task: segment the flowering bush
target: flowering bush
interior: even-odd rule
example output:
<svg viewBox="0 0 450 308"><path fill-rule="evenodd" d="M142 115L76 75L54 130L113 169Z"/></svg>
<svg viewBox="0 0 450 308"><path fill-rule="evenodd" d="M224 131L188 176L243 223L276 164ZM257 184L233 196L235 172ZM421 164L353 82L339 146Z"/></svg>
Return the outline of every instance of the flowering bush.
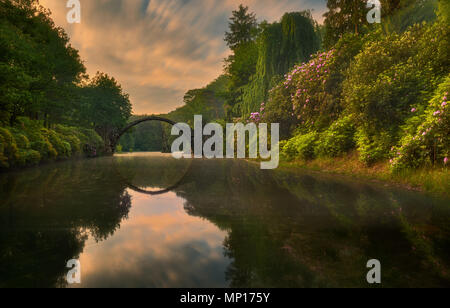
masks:
<svg viewBox="0 0 450 308"><path fill-rule="evenodd" d="M251 113L249 120L247 120L247 123L252 122L256 124L258 124L263 121L265 110L265 103L263 102L260 107L260 111L258 112Z"/></svg>
<svg viewBox="0 0 450 308"><path fill-rule="evenodd" d="M392 158L390 161L393 171L397 171L408 168L416 168L428 164L439 164L447 165L450 152L450 117L448 109L448 101L450 89L450 74L439 87L435 95L424 112L415 116L404 128L410 132L403 137L398 147L393 147L391 153ZM421 123L412 130L409 126L415 125L417 123Z"/></svg>
<svg viewBox="0 0 450 308"><path fill-rule="evenodd" d="M346 71L354 57L359 53L366 41L372 40L379 33L363 36L346 34L331 51L314 54L309 62L296 66L273 88L269 92L269 99L267 103L265 117L268 122L282 123L280 135L284 138L289 138L295 130L304 133L311 131L322 131L339 118L342 108L341 104L342 86Z"/></svg>
<svg viewBox="0 0 450 308"><path fill-rule="evenodd" d="M334 54L335 50L331 50L325 53L317 53L310 62L297 66L289 73L285 76L285 80L282 84L278 85L278 89L281 87L289 99L290 105L291 115L297 123L300 128L311 130L327 126L336 113L333 103L333 97L326 90L326 85L330 72L330 66L334 60ZM278 90L275 87L274 91Z"/></svg>

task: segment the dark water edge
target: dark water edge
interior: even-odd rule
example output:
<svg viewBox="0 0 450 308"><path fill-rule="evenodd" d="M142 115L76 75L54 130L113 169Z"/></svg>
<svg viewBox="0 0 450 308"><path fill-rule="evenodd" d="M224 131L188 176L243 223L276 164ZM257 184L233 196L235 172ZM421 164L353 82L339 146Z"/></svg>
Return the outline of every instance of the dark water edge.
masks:
<svg viewBox="0 0 450 308"><path fill-rule="evenodd" d="M174 160L168 156L141 153L96 159L61 162L0 175L0 287L315 287L371 287L366 283L367 261L374 258L380 260L382 267L382 287L450 287L450 200L368 182L306 172L261 171L259 165L240 160ZM82 267L82 285L68 285L65 278L67 273L66 261L79 257Z"/></svg>

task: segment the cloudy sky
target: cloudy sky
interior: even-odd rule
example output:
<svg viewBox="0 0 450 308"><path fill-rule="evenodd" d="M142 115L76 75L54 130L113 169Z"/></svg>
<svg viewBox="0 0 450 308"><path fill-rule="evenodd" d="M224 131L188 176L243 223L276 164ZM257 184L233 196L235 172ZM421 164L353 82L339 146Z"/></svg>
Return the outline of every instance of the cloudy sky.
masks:
<svg viewBox="0 0 450 308"><path fill-rule="evenodd" d="M90 75L94 75L96 71L103 71L115 77L122 85L125 91L129 93L135 114L146 114L166 113L182 105L182 99L186 90L203 87L221 74L223 65L222 61L229 53L223 39L232 10L236 9L241 2L255 12L259 20L277 21L286 12L311 9L316 19L321 23L327 0L81 0L81 24L69 24L66 19L67 9L67 0L40 0L41 4L50 9L57 25L63 27L71 38L72 45L79 50Z"/></svg>

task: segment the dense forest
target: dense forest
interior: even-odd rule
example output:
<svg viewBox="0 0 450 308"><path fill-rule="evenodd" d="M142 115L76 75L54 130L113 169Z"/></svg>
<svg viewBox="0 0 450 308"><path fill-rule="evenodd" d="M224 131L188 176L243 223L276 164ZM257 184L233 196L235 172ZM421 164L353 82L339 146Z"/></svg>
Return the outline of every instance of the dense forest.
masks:
<svg viewBox="0 0 450 308"><path fill-rule="evenodd" d="M205 122L280 123L282 158L286 161L310 161L315 159L341 157L352 153L367 167L381 162L389 165L390 171L447 166L450 150L450 129L447 100L450 83L449 2L436 0L382 0L382 23L368 24L366 1L348 0L344 1L328 0L323 24L319 25L308 11L287 13L275 22L259 21L249 8L242 5L232 13L224 40L232 53L224 61L223 74L203 88L186 92L183 106L164 116L178 122L192 123L194 115L202 114ZM144 115L132 115L130 100L116 80L104 73L89 77L76 49L72 47L65 32L54 24L49 13L35 0L16 0L0 2L0 166L4 168L28 165L52 159L62 159L76 155L96 156L103 153L113 131ZM135 128L121 138L117 151L168 151L170 142L170 127L156 122L147 122Z"/></svg>
<svg viewBox="0 0 450 308"><path fill-rule="evenodd" d="M284 160L309 160L338 157L356 153L358 160L367 166L386 161L392 171L447 165L450 152L450 126L447 102L450 80L449 2L433 0L382 0L382 23L369 24L366 17L368 10L365 1L341 1L329 0L323 26L318 24L308 11L285 14L279 22L269 23L265 21L258 23L255 15L242 5L232 14L225 40L233 53L224 62L224 74L204 89L192 90L186 94L185 106L166 116L177 120L192 121L194 114L203 114L207 121L255 122L280 123L282 139L281 147Z"/></svg>
<svg viewBox="0 0 450 308"><path fill-rule="evenodd" d="M111 131L126 124L131 114L131 104L128 97L114 78L100 72L91 78L86 74L86 69L77 50L70 45L69 38L62 28L56 26L50 16L50 12L41 6L37 0L0 0L0 169L34 165L44 161L66 159L73 156L97 156L103 153Z"/></svg>

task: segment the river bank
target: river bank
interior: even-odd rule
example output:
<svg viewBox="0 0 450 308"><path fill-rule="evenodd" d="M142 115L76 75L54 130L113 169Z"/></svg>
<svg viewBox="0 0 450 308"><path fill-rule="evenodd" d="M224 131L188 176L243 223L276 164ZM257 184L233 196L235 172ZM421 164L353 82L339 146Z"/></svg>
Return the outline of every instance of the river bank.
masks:
<svg viewBox="0 0 450 308"><path fill-rule="evenodd" d="M0 127L0 171L13 170L40 165L44 163L62 161L74 158L93 157L104 155L104 143L101 137L92 129L59 125L55 125L51 128L44 127L42 121L38 121L23 117L19 117L13 127Z"/></svg>
<svg viewBox="0 0 450 308"><path fill-rule="evenodd" d="M337 158L321 158L308 161L300 160L290 161L280 161L280 169L304 169L323 173L338 174L354 178L380 182L389 185L401 186L406 189L419 191L435 195L440 195L446 197L450 197L450 173L448 168L425 168L405 171L401 173L391 173L388 162L381 162L368 167L364 163L360 162L356 153L352 153L345 156Z"/></svg>

